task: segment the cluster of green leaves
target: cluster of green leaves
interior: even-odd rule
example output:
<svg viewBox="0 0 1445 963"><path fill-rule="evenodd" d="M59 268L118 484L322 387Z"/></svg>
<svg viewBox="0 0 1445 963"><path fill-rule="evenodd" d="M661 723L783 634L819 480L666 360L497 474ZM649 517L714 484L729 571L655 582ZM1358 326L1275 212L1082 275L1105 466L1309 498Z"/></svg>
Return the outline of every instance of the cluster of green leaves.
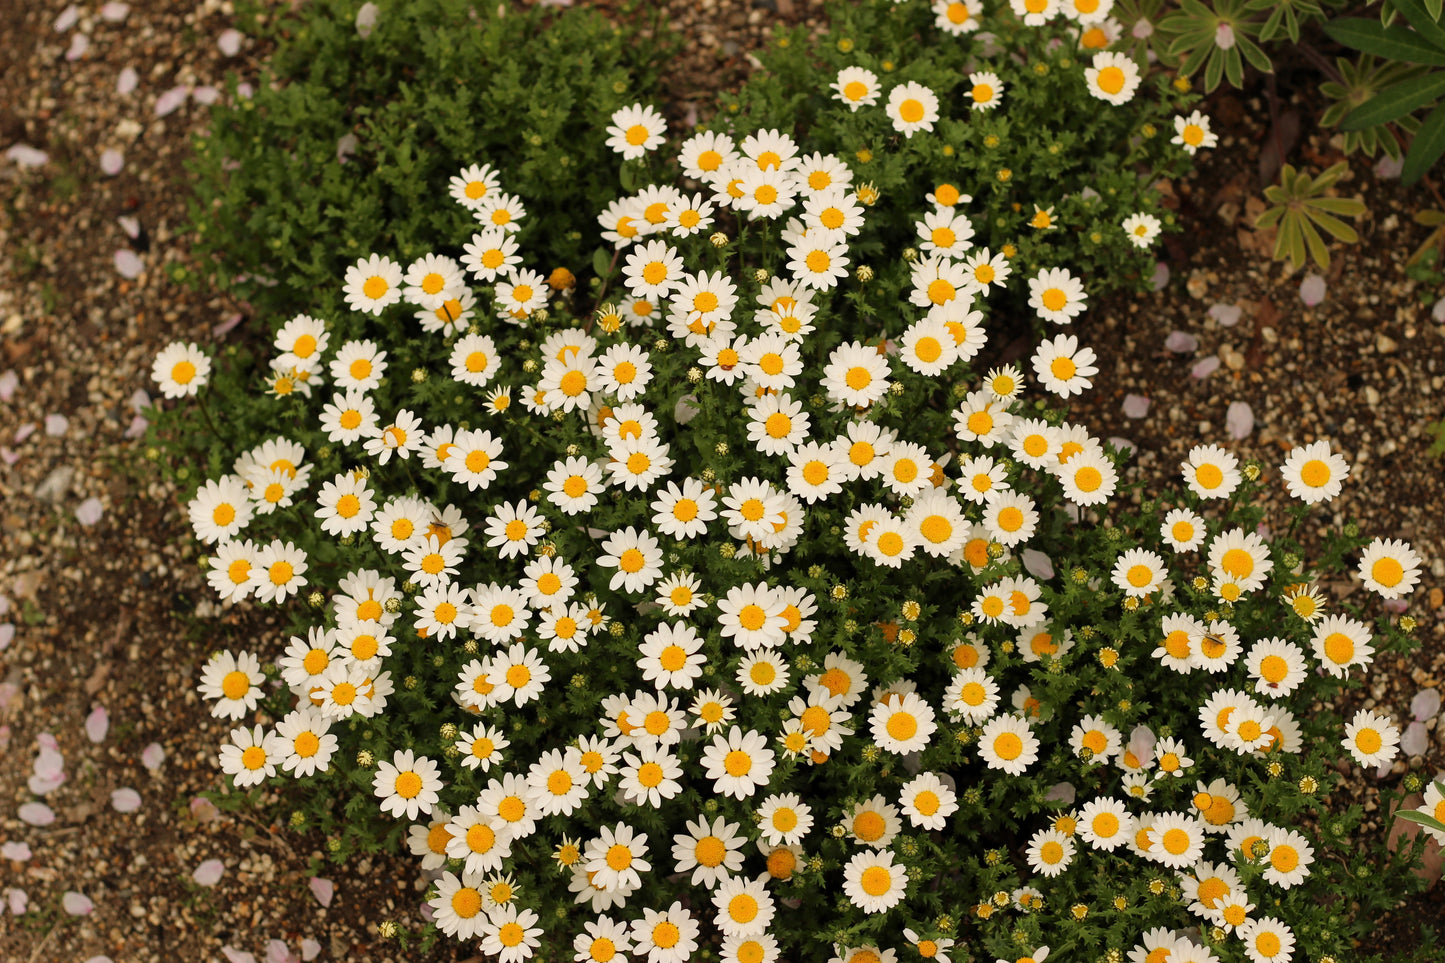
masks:
<svg viewBox="0 0 1445 963"><path fill-rule="evenodd" d="M1064 264L1085 277L1089 291L1146 290L1153 264L1119 241L1121 221L1139 211L1158 216L1168 230L1179 229L1172 211L1162 209L1154 185L1159 178L1179 176L1191 168L1191 158L1171 142L1174 115L1196 103L1198 96L1171 84L1168 75L1150 72L1131 102L1120 108L1109 108L1090 95L1082 74L1094 53L1080 46L1077 29L1062 19L1043 27L1025 27L1002 8L988 25L993 40L971 47L934 26L935 15L926 3L830 5L829 30L817 36L802 28L782 33L757 54L763 68L733 97L726 98L713 124L723 130L792 129L811 149L835 154L886 195L902 193L918 199L882 211L877 245L862 252L891 252L918 242L913 223L923 209L922 195L938 184L951 183L973 198L967 209L977 231L976 244L996 251L1008 246L1015 271L1030 274L1043 266ZM919 82L939 95L941 116L933 136L903 137L894 130L883 109L889 88L907 82ZM863 66L879 77L884 89L877 106L850 112L830 87L841 68ZM1005 85L1000 105L990 110L973 110L969 72L993 71ZM1028 226L1037 209L1052 210L1056 228L1038 231Z"/></svg>
<svg viewBox="0 0 1445 963"><path fill-rule="evenodd" d="M467 0L416 0L384 4L369 37L360 37L355 23L361 0L316 0L285 12L251 13L253 30L277 41L251 98L234 96L213 111L211 128L194 143L192 219L203 284L229 289L267 318L304 303L321 313L341 308L332 280L360 255L386 249L407 259L461 233L470 220L466 211L445 203L448 179L469 163L491 163L528 202L528 226L540 259L549 264L579 264L592 223L577 212L598 210L618 193L616 160L605 146L605 119L620 106L653 97L658 68L673 48L666 34L641 41L646 4L621 12L618 26L592 9L555 10L512 3L475 5Z"/></svg>
<svg viewBox="0 0 1445 963"><path fill-rule="evenodd" d="M1287 260L1293 269L1304 265L1308 256L1322 269L1329 268L1330 258L1327 244L1319 231L1324 231L1337 240L1352 244L1358 240L1358 233L1341 216L1357 217L1366 211L1363 202L1355 199L1330 196L1329 191L1349 167L1343 160L1316 177L1299 172L1287 164L1282 167L1280 184L1265 189L1265 198L1274 205L1261 214L1254 225L1260 229L1277 228L1274 258Z"/></svg>

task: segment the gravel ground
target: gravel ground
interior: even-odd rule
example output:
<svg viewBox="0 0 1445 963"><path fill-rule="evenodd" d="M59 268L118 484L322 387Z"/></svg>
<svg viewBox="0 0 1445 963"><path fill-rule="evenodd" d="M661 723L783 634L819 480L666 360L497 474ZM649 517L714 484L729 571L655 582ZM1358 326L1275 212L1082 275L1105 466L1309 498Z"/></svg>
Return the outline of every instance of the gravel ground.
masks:
<svg viewBox="0 0 1445 963"><path fill-rule="evenodd" d="M13 914L0 927L0 959L21 961L266 959L461 960L473 949L450 945L426 958L375 937L381 919L418 927L419 878L411 862L378 857L339 868L322 865L323 840L220 811L197 795L220 785L211 759L228 728L200 706L193 685L207 652L225 647L277 651L276 629L263 617L235 609L219 619L189 550L173 490L148 479L136 415L154 351L176 337L206 342L238 306L172 283L170 271L189 259L183 224L186 138L206 123L205 101L229 70L251 77L264 49L230 33L229 3L146 0L118 18L120 4L85 3L69 24L65 0L10 0L0 53L0 219L0 760L0 883ZM1141 478L1168 474L1197 439L1224 440L1230 403L1248 403L1254 425L1231 449L1275 467L1291 446L1324 437L1351 458L1355 477L1330 510L1372 534L1410 539L1432 567L1410 604L1422 651L1376 664L1357 700L1407 721L1416 692L1445 684L1445 484L1420 432L1445 408L1445 331L1429 310L1441 293L1404 278L1402 262L1425 235L1409 218L1423 200L1357 163L1341 192L1362 195L1372 210L1361 246L1338 252L1320 304L1304 305L1299 282L1259 252L1264 239L1248 227L1261 195L1254 175L1261 105L1224 97L1210 103L1227 134L1196 177L1172 186L1182 214L1206 228L1170 246L1173 282L1153 296L1096 305L1079 332L1102 356L1095 390L1077 416L1099 433L1131 439ZM820 2L669 2L665 18L688 38L668 78L674 118L705 110L712 92L744 78L749 54L778 21L816 24ZM1409 945L1412 920L1441 913L1440 887L1381 929L1396 948ZM1428 773L1445 767L1445 747L1431 718L1427 751L1407 764ZM1331 162L1330 141L1306 136L1301 152L1311 165ZM1349 766L1346 796L1368 799L1374 781ZM1124 414L1129 395L1150 399L1142 418ZM1186 351L1165 348L1175 330L1198 340ZM1202 379L1190 371L1212 356L1220 367ZM125 67L137 72L130 93L117 89Z"/></svg>

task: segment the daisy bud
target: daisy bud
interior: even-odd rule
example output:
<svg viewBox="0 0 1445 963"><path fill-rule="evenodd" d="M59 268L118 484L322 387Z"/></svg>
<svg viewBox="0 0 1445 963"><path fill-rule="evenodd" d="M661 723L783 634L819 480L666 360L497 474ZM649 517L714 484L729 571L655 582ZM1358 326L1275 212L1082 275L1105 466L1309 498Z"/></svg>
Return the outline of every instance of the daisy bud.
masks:
<svg viewBox="0 0 1445 963"><path fill-rule="evenodd" d="M441 726L439 731L441 739L449 741L455 741L458 737L458 727L452 723L446 723Z"/></svg>
<svg viewBox="0 0 1445 963"><path fill-rule="evenodd" d="M415 383L421 383L427 380L428 375L426 369L422 368L415 368L411 373L411 380Z"/></svg>
<svg viewBox="0 0 1445 963"><path fill-rule="evenodd" d="M1399 627L1403 632L1408 633L1412 632L1415 628L1417 624L1416 620L1410 616L1404 616L1399 621Z"/></svg>
<svg viewBox="0 0 1445 963"><path fill-rule="evenodd" d="M305 825L306 821L306 817L304 813L298 810L291 813L288 821L291 828L298 829Z"/></svg>
<svg viewBox="0 0 1445 963"><path fill-rule="evenodd" d="M379 922L377 927L379 935L385 939L394 939L400 929L395 922L388 920Z"/></svg>
<svg viewBox="0 0 1445 963"><path fill-rule="evenodd" d="M319 591L312 591L307 598L308 604L313 608L321 608L325 602L325 596Z"/></svg>
<svg viewBox="0 0 1445 963"><path fill-rule="evenodd" d="M765 282L769 279L770 273L765 269L760 268L755 270L754 275L755 280L760 283Z"/></svg>
<svg viewBox="0 0 1445 963"><path fill-rule="evenodd" d="M373 754L368 750L363 749L358 752L357 757L357 765L363 768L370 768L374 762ZM339 845L339 841L336 841Z"/></svg>
<svg viewBox="0 0 1445 963"><path fill-rule="evenodd" d="M548 317L548 311L544 308L539 308L532 314L535 320L540 323L546 321Z"/></svg>
<svg viewBox="0 0 1445 963"><path fill-rule="evenodd" d="M333 838L327 840L327 848L330 853L339 853L342 847L341 839Z"/></svg>
<svg viewBox="0 0 1445 963"><path fill-rule="evenodd" d="M872 280L874 276L874 271L869 265L859 265L855 272L856 279L861 282L867 282Z"/></svg>
<svg viewBox="0 0 1445 963"><path fill-rule="evenodd" d="M919 253L915 248L910 247L903 249L902 256L905 261L910 263L914 262L918 259Z"/></svg>
<svg viewBox="0 0 1445 963"><path fill-rule="evenodd" d="M728 245L728 238L726 234L722 232L718 232L711 235L709 239L711 244L715 247L720 248Z"/></svg>

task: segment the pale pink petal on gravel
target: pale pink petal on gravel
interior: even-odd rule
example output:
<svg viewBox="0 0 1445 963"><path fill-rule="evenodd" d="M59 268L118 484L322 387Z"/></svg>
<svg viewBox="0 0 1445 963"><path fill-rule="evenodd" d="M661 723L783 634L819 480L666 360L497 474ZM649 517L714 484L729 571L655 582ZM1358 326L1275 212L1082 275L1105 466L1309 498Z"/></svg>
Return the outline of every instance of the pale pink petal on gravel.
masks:
<svg viewBox="0 0 1445 963"><path fill-rule="evenodd" d="M36 424L28 422L16 429L14 436L14 442L18 444L22 443L32 435L36 429Z"/></svg>
<svg viewBox="0 0 1445 963"><path fill-rule="evenodd" d="M227 57L234 57L239 52L244 36L241 32L235 29L227 29L220 34L217 41L217 45L221 53Z"/></svg>
<svg viewBox="0 0 1445 963"><path fill-rule="evenodd" d="M1191 377L1198 379L1202 379L1207 377L1219 368L1221 362L1217 356L1209 356L1197 362L1191 369Z"/></svg>
<svg viewBox="0 0 1445 963"><path fill-rule="evenodd" d="M117 219L117 223L121 226L126 235L133 240L138 238L140 233L140 226L137 218L126 216L122 216Z"/></svg>
<svg viewBox="0 0 1445 963"><path fill-rule="evenodd" d="M24 890L17 888L10 888L6 890L6 896L9 909L12 914L16 916L22 915L27 911L29 899L28 895Z"/></svg>
<svg viewBox="0 0 1445 963"><path fill-rule="evenodd" d="M123 787L112 791L111 796L111 803L116 812L127 813L136 811L141 808L142 798L136 790L128 787Z"/></svg>
<svg viewBox="0 0 1445 963"><path fill-rule="evenodd" d="M1159 291L1166 287L1170 278L1170 270L1166 262L1157 262L1151 280L1151 286L1153 291Z"/></svg>
<svg viewBox="0 0 1445 963"><path fill-rule="evenodd" d="M1021 561L1025 570L1035 577L1042 580L1048 580L1054 577L1055 571L1050 558L1045 554L1034 549L1025 549L1021 554Z"/></svg>
<svg viewBox="0 0 1445 963"><path fill-rule="evenodd" d="M301 942L301 957L304 963L309 963L313 960L320 954L322 947L320 943L309 938L304 938Z"/></svg>
<svg viewBox="0 0 1445 963"><path fill-rule="evenodd" d="M174 112L182 106L190 93L190 87L183 85L178 85L165 92L157 98L154 108L155 116L164 117Z"/></svg>
<svg viewBox="0 0 1445 963"><path fill-rule="evenodd" d="M254 93L254 87L248 82L240 82L236 88L236 93L239 98L244 99L250 99Z"/></svg>
<svg viewBox="0 0 1445 963"><path fill-rule="evenodd" d="M265 963L301 963L300 957L292 952L285 942L276 939L268 940Z"/></svg>
<svg viewBox="0 0 1445 963"><path fill-rule="evenodd" d="M33 794L44 796L52 792L64 784L67 778L63 771L41 775L32 775L28 780L27 786Z"/></svg>
<svg viewBox="0 0 1445 963"><path fill-rule="evenodd" d="M435 917L434 911L429 903L424 903L420 908L419 913L425 922L433 922Z"/></svg>
<svg viewBox="0 0 1445 963"><path fill-rule="evenodd" d="M191 93L192 98L195 102L204 106L209 106L215 103L221 97L221 91L216 87L209 85L202 85L194 88Z"/></svg>
<svg viewBox="0 0 1445 963"><path fill-rule="evenodd" d="M224 863L218 859L211 859L201 862L191 876L198 885L209 887L215 886L223 876L225 871Z"/></svg>
<svg viewBox="0 0 1445 963"><path fill-rule="evenodd" d="M128 66L122 69L117 79L116 92L121 96L127 95L135 90L138 84L139 79L138 74L134 68Z"/></svg>
<svg viewBox="0 0 1445 963"><path fill-rule="evenodd" d="M1327 287L1324 277L1317 274L1310 274L1302 280L1299 290L1300 297L1304 304L1309 307L1316 306L1324 300Z"/></svg>
<svg viewBox="0 0 1445 963"><path fill-rule="evenodd" d="M1409 724L1402 735L1400 745L1402 752L1407 756L1425 755L1429 747L1429 734L1425 725L1421 722L1416 721Z"/></svg>
<svg viewBox="0 0 1445 963"><path fill-rule="evenodd" d="M95 526L103 517L104 509L100 500L94 496L84 500L76 509L76 518L79 523L87 527Z"/></svg>
<svg viewBox="0 0 1445 963"><path fill-rule="evenodd" d="M12 623L0 623L0 650L7 649L14 639L16 629Z"/></svg>
<svg viewBox="0 0 1445 963"><path fill-rule="evenodd" d="M108 176L116 176L124 167L124 156L121 151L114 149L108 149L103 151L99 162L102 172Z"/></svg>
<svg viewBox="0 0 1445 963"><path fill-rule="evenodd" d="M325 878L312 877L309 882L310 889L317 901L324 907L330 907L335 889L333 882Z"/></svg>
<svg viewBox="0 0 1445 963"><path fill-rule="evenodd" d="M81 12L80 8L73 4L66 7L58 16L54 22L54 28L56 32L62 33L70 29L79 19Z"/></svg>
<svg viewBox="0 0 1445 963"><path fill-rule="evenodd" d="M20 167L25 168L32 168L41 166L48 162L48 153L25 144L15 144L6 151L6 156Z"/></svg>
<svg viewBox="0 0 1445 963"><path fill-rule="evenodd" d="M1197 337L1189 333L1177 330L1170 333L1166 339L1165 346L1168 350L1177 353L1190 353L1196 350L1199 345Z"/></svg>
<svg viewBox="0 0 1445 963"><path fill-rule="evenodd" d="M143 766L149 771L155 772L161 765L165 756L164 748L158 743L153 742L146 746L142 752L141 759Z"/></svg>
<svg viewBox="0 0 1445 963"><path fill-rule="evenodd" d="M1240 306L1220 303L1215 303L1209 310L1209 315L1223 327L1231 327L1239 321L1241 314Z"/></svg>
<svg viewBox="0 0 1445 963"><path fill-rule="evenodd" d="M85 963L115 963L110 957L101 955L89 958Z"/></svg>
<svg viewBox="0 0 1445 963"><path fill-rule="evenodd" d="M252 953L237 950L228 945L223 945L221 949L222 953L230 963L256 963L255 957Z"/></svg>
<svg viewBox="0 0 1445 963"><path fill-rule="evenodd" d="M1125 416L1132 419L1138 419L1146 417L1152 403L1148 397L1131 393L1126 395L1122 406L1122 410Z"/></svg>
<svg viewBox="0 0 1445 963"><path fill-rule="evenodd" d="M6 465L12 466L19 461L21 456L8 447L0 446L0 460L4 461Z"/></svg>
<svg viewBox="0 0 1445 963"><path fill-rule="evenodd" d="M33 854L28 844L20 841L9 841L0 846L0 856L8 860L23 862L29 860Z"/></svg>
<svg viewBox="0 0 1445 963"><path fill-rule="evenodd" d="M108 2L101 7L100 16L105 20L109 22L121 22L126 18L130 10L130 6L122 2Z"/></svg>
<svg viewBox="0 0 1445 963"><path fill-rule="evenodd" d="M133 418L131 423L125 431L123 436L127 439L133 439L138 438L144 435L149 424L148 420L138 415Z"/></svg>
<svg viewBox="0 0 1445 963"><path fill-rule="evenodd" d="M52 437L58 437L62 436L67 432L69 425L68 418L61 414L53 413L46 416L44 426L46 434Z"/></svg>
<svg viewBox="0 0 1445 963"><path fill-rule="evenodd" d="M1404 614L1409 609L1409 602L1405 599L1390 599L1384 601L1383 606L1387 612L1394 614Z"/></svg>
<svg viewBox="0 0 1445 963"><path fill-rule="evenodd" d="M1053 785L1044 796L1045 800L1061 802L1066 806L1072 804L1076 797L1076 788L1070 783L1064 782Z"/></svg>
<svg viewBox="0 0 1445 963"><path fill-rule="evenodd" d="M1445 323L1445 298L1441 298L1435 302L1431 311L1432 319L1438 323Z"/></svg>
<svg viewBox="0 0 1445 963"><path fill-rule="evenodd" d="M1251 407L1248 403L1236 401L1230 404L1227 410L1225 423L1227 433L1232 439L1241 440L1249 435L1254 429L1254 415Z"/></svg>
<svg viewBox="0 0 1445 963"><path fill-rule="evenodd" d="M133 251L129 249L120 249L114 253L114 259L116 270L124 277L128 279L136 279L144 270L144 264L141 258Z"/></svg>
<svg viewBox="0 0 1445 963"><path fill-rule="evenodd" d="M96 743L103 741L108 731L110 722L108 713L104 707L97 704L88 716L85 722L86 733L91 742Z"/></svg>
<svg viewBox="0 0 1445 963"><path fill-rule="evenodd" d="M217 325L213 328L213 336L220 337L228 333L236 327L244 318L243 312L233 312L221 323Z"/></svg>
<svg viewBox="0 0 1445 963"><path fill-rule="evenodd" d="M219 811L211 801L201 796L195 796L189 805L192 818L201 823L209 822L219 816Z"/></svg>
<svg viewBox="0 0 1445 963"><path fill-rule="evenodd" d="M73 37L65 55L65 60L72 62L78 60L85 55L90 46L90 40L89 36L83 33L76 33Z"/></svg>
<svg viewBox="0 0 1445 963"><path fill-rule="evenodd" d="M83 894L75 891L67 891L62 898L62 908L68 914L74 916L87 915L93 911L94 907L93 901Z"/></svg>
<svg viewBox="0 0 1445 963"><path fill-rule="evenodd" d="M1392 158L1387 154L1383 154L1374 167L1375 175L1380 179L1385 180L1399 178L1403 170L1404 157Z"/></svg>
<svg viewBox="0 0 1445 963"><path fill-rule="evenodd" d="M1423 689L1414 696L1410 705L1410 711L1414 721L1424 722L1434 717L1440 710L1442 702L1440 690L1434 687Z"/></svg>
<svg viewBox="0 0 1445 963"><path fill-rule="evenodd" d="M13 370L7 370L0 374L0 401L9 402L18 388L19 380L17 373Z"/></svg>

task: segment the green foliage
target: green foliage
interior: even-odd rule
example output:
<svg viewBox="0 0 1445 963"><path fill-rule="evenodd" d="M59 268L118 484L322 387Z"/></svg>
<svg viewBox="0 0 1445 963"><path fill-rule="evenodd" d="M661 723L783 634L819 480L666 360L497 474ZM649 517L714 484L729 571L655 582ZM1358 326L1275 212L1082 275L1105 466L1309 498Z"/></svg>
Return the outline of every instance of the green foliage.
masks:
<svg viewBox="0 0 1445 963"><path fill-rule="evenodd" d="M229 289L265 318L304 302L320 313L335 313L340 305L329 282L361 253L385 249L408 257L455 235L471 220L463 209L435 204L460 168L486 159L529 201L524 237L533 238L542 264L581 266L588 256L574 211L599 208L617 192L618 163L606 148L600 119L652 92L657 68L670 49L661 41L641 42L632 28L618 28L596 11L448 0L417 0L385 5L370 36L362 40L354 24L360 0L318 0L276 16L270 29L278 44L252 96L214 109L211 130L197 141L191 168L197 186L191 212L204 283ZM344 143L355 145L342 161Z"/></svg>
<svg viewBox="0 0 1445 963"><path fill-rule="evenodd" d="M1253 38L1261 37L1264 24L1250 15L1260 7L1248 0L1215 0L1212 7L1199 0L1180 0L1179 10L1161 21L1160 29L1173 37L1166 52L1182 74L1192 75L1202 69L1204 73L1204 90L1211 93L1224 79L1237 88L1243 85L1243 68L1246 61L1258 70L1268 73L1273 69L1270 60Z"/></svg>
<svg viewBox="0 0 1445 963"><path fill-rule="evenodd" d="M1420 69L1410 64L1380 60L1366 53L1355 61L1337 57L1336 65L1341 77L1341 82L1330 81L1321 85L1321 92L1334 101L1319 119L1322 126L1337 127L1347 114L1393 84L1418 73ZM1396 161L1402 157L1401 143L1393 128L1412 134L1420 126L1417 118L1406 116L1398 119L1391 125L1384 124L1344 131L1344 152L1348 155L1361 151L1371 158L1380 150Z"/></svg>
<svg viewBox="0 0 1445 963"><path fill-rule="evenodd" d="M916 197L940 183L967 185L978 247L1016 249L1015 268L1029 274L1039 265L1066 263L1086 275L1091 291L1146 290L1150 274L1135 251L1117 243L1118 226L1127 215L1142 211L1157 215L1173 230L1174 216L1156 205L1153 180L1183 173L1187 157L1171 141L1174 114L1199 100L1161 74L1150 75L1125 109L1101 110L1080 76L1093 57L1061 23L1040 28L1024 27L1002 10L994 41L966 61L960 55L959 40L933 27L934 14L925 3L831 5L828 31L813 39L803 29L782 33L758 55L763 67L736 96L726 100L713 125L724 130L795 129L807 137L810 148L839 155L887 197L905 191ZM876 73L886 86L913 80L935 91L945 106L933 137L900 138L881 111L848 111L829 86L839 70L856 65ZM878 251L916 244L917 201L881 211ZM972 110L968 71L994 71L1005 85L1002 105L990 110ZM1037 208L1052 210L1056 229L1032 230L1028 225Z"/></svg>
<svg viewBox="0 0 1445 963"><path fill-rule="evenodd" d="M1273 257L1287 260L1293 269L1303 266L1308 255L1322 269L1327 269L1330 262L1329 248L1319 232L1324 231L1336 240L1346 243L1358 242L1358 233L1339 217L1359 217L1367 208L1358 200L1329 196L1328 192L1348 167L1347 163L1339 162L1314 178L1286 164L1282 167L1280 184L1265 189L1265 196L1274 206L1266 210L1255 222L1259 229L1278 228Z"/></svg>
<svg viewBox="0 0 1445 963"><path fill-rule="evenodd" d="M1343 19L1327 25L1326 31L1335 41L1383 60L1423 66L1425 70L1409 70L1390 77L1376 75L1369 98L1362 101L1338 122L1346 132L1360 132L1377 129L1392 123L1409 124L1414 133L1402 168L1402 181L1408 185L1417 182L1445 153L1445 112L1438 103L1445 92L1445 71L1427 69L1445 66L1445 29L1440 22L1440 3L1427 4L1419 0L1390 0L1390 4L1402 15L1409 25L1389 24L1363 19ZM1429 113L1422 122L1411 115L1428 106ZM1377 140L1388 142L1388 131L1375 134Z"/></svg>

